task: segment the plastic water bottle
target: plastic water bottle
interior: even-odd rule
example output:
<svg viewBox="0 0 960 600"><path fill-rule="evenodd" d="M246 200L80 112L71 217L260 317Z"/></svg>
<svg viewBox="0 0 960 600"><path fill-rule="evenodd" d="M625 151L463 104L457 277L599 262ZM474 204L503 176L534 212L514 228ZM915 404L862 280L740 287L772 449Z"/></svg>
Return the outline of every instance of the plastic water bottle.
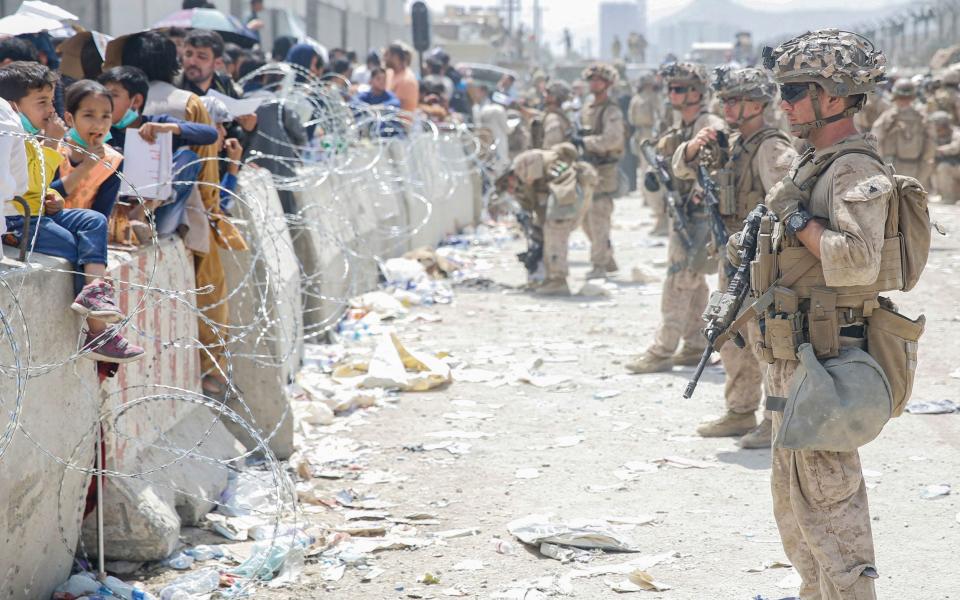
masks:
<svg viewBox="0 0 960 600"><path fill-rule="evenodd" d="M215 569L210 568L196 571L179 578L160 591L160 600L190 600L194 595L207 594L217 589L220 582L220 573Z"/></svg>
<svg viewBox="0 0 960 600"><path fill-rule="evenodd" d="M202 545L198 545L190 549L184 550L184 554L191 556L196 561L204 561L224 557L224 552L220 546Z"/></svg>
<svg viewBox="0 0 960 600"><path fill-rule="evenodd" d="M155 597L144 590L132 585L112 576L108 576L103 583L104 587L114 596L127 600L155 600Z"/></svg>
<svg viewBox="0 0 960 600"><path fill-rule="evenodd" d="M186 553L180 552L167 559L166 564L173 569L182 570L190 569L194 562L194 557Z"/></svg>
<svg viewBox="0 0 960 600"><path fill-rule="evenodd" d="M500 554L508 555L512 555L516 554L517 550L516 546L511 541L497 538L493 538L490 542L490 547Z"/></svg>

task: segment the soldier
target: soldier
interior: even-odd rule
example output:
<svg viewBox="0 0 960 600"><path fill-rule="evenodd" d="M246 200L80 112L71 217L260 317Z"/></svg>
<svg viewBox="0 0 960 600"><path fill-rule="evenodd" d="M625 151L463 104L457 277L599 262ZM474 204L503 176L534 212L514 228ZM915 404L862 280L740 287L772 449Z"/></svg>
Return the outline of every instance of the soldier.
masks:
<svg viewBox="0 0 960 600"><path fill-rule="evenodd" d="M637 92L631 100L628 111L628 121L635 129L631 142L635 154L639 155L640 143L646 139L652 139L661 119L660 113L662 108L656 88L656 83L654 74L641 76L637 88ZM667 235L667 219L665 202L662 193L653 192L644 188L644 195L648 206L652 206L656 217L656 222L652 232L653 235L663 236ZM644 165L644 171L649 172L649 165Z"/></svg>
<svg viewBox="0 0 960 600"><path fill-rule="evenodd" d="M937 111L929 116L929 120L934 129L936 147L935 156L934 185L935 191L941 196L941 202L948 204L956 203L960 194L960 128L952 125L948 113L941 111Z"/></svg>
<svg viewBox="0 0 960 600"><path fill-rule="evenodd" d="M708 287L705 276L715 268L708 259L709 218L703 205L691 201L695 186L689 181L681 180L676 182L675 188L683 201L682 206L692 230L689 237L694 243L690 251L686 250L678 233L671 229L668 241L668 266L661 299L661 322L656 332L653 344L643 353L625 365L630 372L640 374L671 370L673 365L692 366L697 364L705 347L705 341L701 332L701 316L707 303ZM725 130L725 121L706 111L705 96L708 77L703 64L682 62L666 64L661 73L668 87L671 108L680 112L674 128L663 134L657 144L658 153L669 159L681 144L702 135L714 138L716 134L701 133L707 128L714 132ZM677 351L681 340L684 345Z"/></svg>
<svg viewBox="0 0 960 600"><path fill-rule="evenodd" d="M960 71L951 69L934 79L935 90L927 102L927 113L930 114L937 111L944 111L949 115L952 124L956 126L960 125L960 94L957 87L960 86Z"/></svg>
<svg viewBox="0 0 960 600"><path fill-rule="evenodd" d="M796 153L788 136L766 120L767 106L776 95L776 87L764 72L755 68L728 70L719 68L714 83L717 98L722 102L725 122L735 133L730 137L728 150L724 152L726 163L714 177L720 188L719 207L727 233L739 232L748 213L760 203L771 188L787 175ZM758 426L755 415L763 394L762 379L767 364L754 348L760 337L759 326L753 322L747 331L748 346L754 351L741 351L733 344L726 344L719 350L726 373L725 396L727 411L723 417L700 426L696 431L703 437L743 436L738 443L743 448L770 447L772 422L766 415ZM704 145L717 138L717 130L706 127L692 140L681 145L674 154L673 171L677 179L696 180L696 164L705 152ZM729 281L728 264L719 269L718 289L726 289Z"/></svg>
<svg viewBox="0 0 960 600"><path fill-rule="evenodd" d="M568 140L572 132L572 125L563 109L563 105L570 99L571 87L564 81L556 81L548 85L546 90L545 111L542 120L543 137L542 142L535 146L541 148L550 148Z"/></svg>
<svg viewBox="0 0 960 600"><path fill-rule="evenodd" d="M877 138L877 142L885 161L894 165L898 174L914 177L927 187L934 166L933 161L935 151L934 134L925 117L915 106L917 91L916 86L908 79L900 78L893 87L893 96L894 106L883 113L875 122L871 131Z"/></svg>
<svg viewBox="0 0 960 600"><path fill-rule="evenodd" d="M545 269L545 281L535 289L536 294L551 296L569 296L570 292L567 281L568 269L567 259L570 234L574 231L588 209L597 179L596 171L588 164L579 160L576 148L568 143L561 143L546 150L532 149L519 154L513 162L511 170L506 174L506 189L517 195L522 206L537 214L538 224L542 226L543 238L543 262Z"/></svg>
<svg viewBox="0 0 960 600"><path fill-rule="evenodd" d="M807 139L814 148L796 160L790 173L766 195L765 204L781 223L759 247L750 279L757 298L770 291L775 301L761 315L765 336L763 351L770 363L766 373L767 407L775 410L773 425L775 433L771 482L774 512L786 554L803 579L799 596L804 600L875 600L874 581L877 575L865 484L857 450L788 449L780 444L788 424L780 410L798 406L790 387L796 383L801 390L804 380L793 381L798 369L809 369L828 357L850 356L866 346L865 336L888 304L877 292L903 287L905 272L899 252L884 251L889 205L900 197L890 170L882 162L872 137L857 132L852 116L864 107L865 97L883 77L885 58L868 40L854 33L825 29L800 36L764 52L764 63L780 86L781 108L787 113L793 135ZM849 400L864 402L877 387L858 387L859 377L844 385L831 383L837 394L842 387L852 390ZM807 398L808 402L829 401L832 396L823 388ZM898 344L906 370L910 368L903 339ZM837 442L820 438L818 447Z"/></svg>
<svg viewBox="0 0 960 600"><path fill-rule="evenodd" d="M593 267L586 278L605 278L608 273L618 271L610 241L611 219L614 207L613 201L619 189L618 162L624 152L625 140L625 123L621 110L608 95L608 91L616 84L618 77L617 72L611 65L596 63L585 69L582 76L589 84L594 102L583 108L581 124L589 128L575 133L571 141L583 151L584 160L595 167L600 178L584 222L584 230L591 242L591 260Z"/></svg>

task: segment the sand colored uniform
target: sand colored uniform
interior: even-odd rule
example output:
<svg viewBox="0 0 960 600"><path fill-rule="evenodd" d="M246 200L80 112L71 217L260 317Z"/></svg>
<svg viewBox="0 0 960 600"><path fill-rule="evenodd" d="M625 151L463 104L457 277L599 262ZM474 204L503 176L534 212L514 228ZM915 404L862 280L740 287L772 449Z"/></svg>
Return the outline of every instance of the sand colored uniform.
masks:
<svg viewBox="0 0 960 600"><path fill-rule="evenodd" d="M618 161L624 152L626 131L624 117L620 109L614 101L608 98L605 102L592 104L583 110L582 123L590 128L591 134L583 136L584 154L585 160L594 166L598 174L598 184L584 222L584 230L591 242L591 261L595 269L605 270L613 261L613 250L610 240L611 220L614 208L613 201L619 187Z"/></svg>
<svg viewBox="0 0 960 600"><path fill-rule="evenodd" d="M786 554L803 579L800 595L801 600L875 600L874 580L877 576L866 491L858 452L795 451L774 447L771 483L775 515ZM840 156L819 175L804 206L814 217L822 220L827 228L820 241L821 258L803 278L819 277L827 289L843 294L855 286L869 288L878 282L888 207L893 195L893 185L885 167L875 158L859 152ZM767 369L766 380L768 394L773 397L787 397L798 364L796 360L774 359ZM855 135L814 154L813 159L851 145L873 144L871 136ZM840 346L865 346L863 337L840 335ZM843 326L856 325L856 313L864 307L841 310L854 320L840 319ZM788 233L783 238L781 251L802 245ZM782 418L782 413L774 413L773 429L778 431ZM803 302L802 289L793 284L786 286L795 290ZM863 296L876 298L875 292Z"/></svg>
<svg viewBox="0 0 960 600"><path fill-rule="evenodd" d="M887 161L893 164L898 174L914 177L924 186L929 186L931 174L934 168L934 156L936 148L934 139L935 135L924 114L911 105L905 108L893 107L884 112L874 123L871 131L878 141L881 155Z"/></svg>
<svg viewBox="0 0 960 600"><path fill-rule="evenodd" d="M732 174L732 197L736 200L732 206L721 208L727 232L731 234L742 229L744 220L749 212L760 203L771 188L788 174L796 153L789 138L774 127L764 127L745 140L739 133L731 135L729 158L724 170ZM737 413L753 413L759 407L763 392L762 379L767 363L757 352L756 344L760 339L759 323L753 322L746 328L747 348L741 350L731 343L725 344L719 352L726 372L725 399L728 410ZM673 164L674 175L679 179L692 180L696 178L695 165L682 160L686 142L677 150ZM720 267L718 289L725 289L729 283L725 268Z"/></svg>

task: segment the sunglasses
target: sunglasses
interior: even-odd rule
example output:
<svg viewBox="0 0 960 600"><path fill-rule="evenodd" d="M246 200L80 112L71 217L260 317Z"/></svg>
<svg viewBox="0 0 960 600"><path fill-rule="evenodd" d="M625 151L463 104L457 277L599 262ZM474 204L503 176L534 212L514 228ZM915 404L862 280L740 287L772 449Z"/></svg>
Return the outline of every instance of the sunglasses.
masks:
<svg viewBox="0 0 960 600"><path fill-rule="evenodd" d="M689 89L689 86L669 86L669 92L671 93L682 94L686 94Z"/></svg>
<svg viewBox="0 0 960 600"><path fill-rule="evenodd" d="M786 84L779 86L780 97L784 101L790 104L795 104L807 96L809 92L808 84L804 83L798 83L796 84Z"/></svg>
<svg viewBox="0 0 960 600"><path fill-rule="evenodd" d="M738 103L742 101L742 98L735 97L731 97L723 100L723 104L726 106L731 107L735 106Z"/></svg>

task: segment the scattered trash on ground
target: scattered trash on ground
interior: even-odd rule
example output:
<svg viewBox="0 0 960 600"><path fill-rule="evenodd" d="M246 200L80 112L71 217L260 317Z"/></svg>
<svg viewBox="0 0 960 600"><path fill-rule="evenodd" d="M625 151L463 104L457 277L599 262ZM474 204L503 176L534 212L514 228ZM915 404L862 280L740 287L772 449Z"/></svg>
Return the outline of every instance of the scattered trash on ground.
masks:
<svg viewBox="0 0 960 600"><path fill-rule="evenodd" d="M510 522L507 526L508 531L523 543L538 547L544 543L549 543L583 549L597 549L618 552L638 552L639 550L628 536L613 530L608 522L601 520L575 520L564 523L554 522L549 515L535 514Z"/></svg>
<svg viewBox="0 0 960 600"><path fill-rule="evenodd" d="M951 486L948 484L935 484L933 485L928 485L921 493L921 498L926 499L931 499L951 495Z"/></svg>
<svg viewBox="0 0 960 600"><path fill-rule="evenodd" d="M943 399L939 400L914 400L908 403L905 410L912 414L945 414L954 413L960 411L960 405L948 399Z"/></svg>

